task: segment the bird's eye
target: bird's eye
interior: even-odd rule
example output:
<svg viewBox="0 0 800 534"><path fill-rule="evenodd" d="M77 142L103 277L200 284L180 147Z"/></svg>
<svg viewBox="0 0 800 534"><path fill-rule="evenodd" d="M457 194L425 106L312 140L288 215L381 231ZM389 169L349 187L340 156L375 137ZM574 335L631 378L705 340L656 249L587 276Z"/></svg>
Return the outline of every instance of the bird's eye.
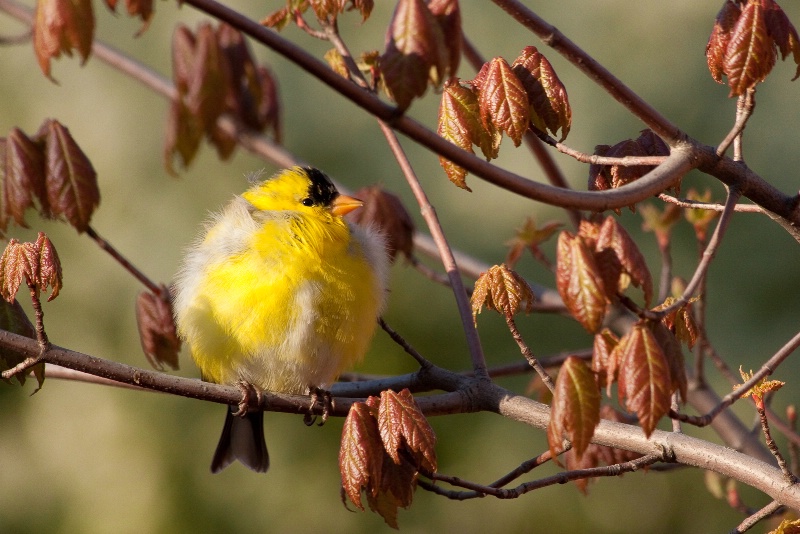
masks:
<svg viewBox="0 0 800 534"><path fill-rule="evenodd" d="M304 198L301 202L303 206L309 207L313 206L314 202L311 198Z"/></svg>

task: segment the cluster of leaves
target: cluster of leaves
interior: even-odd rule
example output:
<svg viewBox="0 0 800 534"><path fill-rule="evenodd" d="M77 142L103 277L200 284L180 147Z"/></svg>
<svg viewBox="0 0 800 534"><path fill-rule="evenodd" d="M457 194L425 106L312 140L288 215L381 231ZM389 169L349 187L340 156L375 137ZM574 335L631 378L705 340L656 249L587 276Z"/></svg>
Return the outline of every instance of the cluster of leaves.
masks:
<svg viewBox="0 0 800 534"><path fill-rule="evenodd" d="M261 24L280 31L289 23L293 21L302 23L302 16L310 7L320 21L335 21L341 13L347 10L357 10L362 14L362 23L369 17L374 6L374 0L287 0L286 5L270 14L261 20Z"/></svg>
<svg viewBox="0 0 800 534"><path fill-rule="evenodd" d="M595 334L591 370L579 359L570 359L558 375L553 402L553 414L547 431L551 450L559 448L565 435L572 443L572 456L577 464L587 467L587 462L604 460L604 454L594 450L589 460L583 458L599 417L599 389L605 388L610 395L611 385L618 382L618 401L630 412L635 413L646 435L650 435L661 418L669 411L672 394L677 391L685 401L687 387L681 341L692 347L698 334L691 311L691 303L671 310L674 299L669 298L652 311L669 310L659 321L640 319L621 339L602 326L609 304L616 302L629 283L643 290L645 305L649 306L652 294L651 276L642 256L632 239L613 217L608 216L602 223L583 221L576 236L563 231L558 239L556 281L559 292L571 315L590 332Z"/></svg>
<svg viewBox="0 0 800 534"><path fill-rule="evenodd" d="M626 139L612 146L606 145L596 145L594 155L613 158L659 156L669 156L670 150L666 143L649 129L641 130L638 139ZM655 167L648 165L603 165L593 164L589 167L588 190L593 191L600 191L620 187L640 178ZM675 188L679 190L679 185Z"/></svg>
<svg viewBox="0 0 800 534"><path fill-rule="evenodd" d="M362 491L366 496L370 509L382 516L388 525L398 529L397 512L400 507L407 508L411 504L418 474L421 469L429 473L437 471L437 461L435 451L435 434L409 391L405 389L398 393L391 390L382 391L380 397L369 397L366 402L353 404L344 423L339 460L342 482L342 499L346 497L362 511Z"/></svg>
<svg viewBox="0 0 800 534"><path fill-rule="evenodd" d="M50 60L59 57L63 53L70 57L74 48L85 62L90 54L94 36L95 18L91 0L37 0L33 33L34 51L42 71L47 77L52 79L50 73ZM153 11L153 0L126 0L126 8L129 16L138 16L143 20L144 24L139 33L145 31L152 17ZM104 0L107 7L115 12L118 0Z"/></svg>
<svg viewBox="0 0 800 534"><path fill-rule="evenodd" d="M515 146L519 146L525 133L531 126L543 132L549 131L555 135L560 129L562 141L568 135L571 125L571 111L566 90L548 60L533 46L527 46L510 66L503 57L496 57L484 64L473 80L465 81L454 78L445 82L439 111L437 132L444 138L472 154L474 145L478 146L487 160L496 159L503 132L511 138ZM467 170L440 156L440 162L450 180L459 187L469 190L465 180Z"/></svg>
<svg viewBox="0 0 800 534"><path fill-rule="evenodd" d="M379 57L379 67L382 83L388 94L402 110L408 108L414 98L422 96L425 92L429 81L436 86L456 74L460 61L461 51L461 18L458 0L399 0L387 30L385 52Z"/></svg>
<svg viewBox="0 0 800 534"><path fill-rule="evenodd" d="M608 216L602 222L583 220L576 235L565 231L558 235L556 285L565 305L574 318L590 333L597 333L601 327L609 303L615 300L620 292L625 290L629 283L642 289L646 307L650 303L652 296L652 278L642 255L632 238L613 216Z"/></svg>
<svg viewBox="0 0 800 534"><path fill-rule="evenodd" d="M4 329L21 335L39 340L40 344L47 343L41 322L41 308L39 300L39 294L50 288L51 292L47 300L51 301L57 297L62 286L62 272L61 265L56 249L48 237L40 231L35 242L19 242L15 239L10 239L0 259L0 295L4 298L0 305L0 326ZM16 298L19 287L23 284L28 287L37 313L37 328L32 325ZM22 362L24 358L3 349L0 353L0 366L4 370L13 367ZM32 369L40 387L44 380L44 363L38 363ZM17 373L17 378L22 386L25 380L24 373Z"/></svg>
<svg viewBox="0 0 800 534"><path fill-rule="evenodd" d="M100 200L96 173L90 161L73 139L68 129L55 120L46 120L35 135L29 137L16 127L4 138L0 138L0 233L6 231L11 220L20 226L27 227L24 216L26 209L35 206L43 217L64 219L80 232L86 231L92 215Z"/></svg>
<svg viewBox="0 0 800 534"><path fill-rule="evenodd" d="M771 71L779 53L784 60L791 53L795 62L798 66L794 79L800 76L800 39L796 30L780 6L773 0L726 0L718 14L706 48L707 63L712 76L717 83L723 83L723 75L727 77L731 97L742 95L764 80Z"/></svg>
<svg viewBox="0 0 800 534"><path fill-rule="evenodd" d="M496 311L502 315L508 320L513 320L513 316L522 311L529 313L536 298L527 282L513 270L503 264L493 266L479 276L475 283L471 299L471 305L473 316L473 320L477 325L477 315L482 311L483 307Z"/></svg>
<svg viewBox="0 0 800 534"><path fill-rule="evenodd" d="M204 136L215 146L221 159L229 159L237 144L237 140L217 127L217 119L223 114L228 114L250 129L260 132L270 131L280 140L280 115L276 82L266 67L255 64L248 46L240 32L225 24L221 24L215 29L208 23L202 23L195 34L182 24L176 28L172 41L173 77L177 95L170 106L164 152L166 168L173 174L172 160L177 153L184 168L188 166L195 156Z"/></svg>

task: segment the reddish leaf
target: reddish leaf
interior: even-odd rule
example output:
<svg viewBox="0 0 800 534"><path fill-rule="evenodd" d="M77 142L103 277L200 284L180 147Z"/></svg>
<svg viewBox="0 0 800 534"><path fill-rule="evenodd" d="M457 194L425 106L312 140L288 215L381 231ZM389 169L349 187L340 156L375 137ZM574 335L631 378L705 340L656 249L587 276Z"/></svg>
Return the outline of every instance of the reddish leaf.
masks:
<svg viewBox="0 0 800 534"><path fill-rule="evenodd" d="M407 258L411 258L413 251L413 237L415 230L413 221L399 197L383 189L379 186L372 186L357 190L354 196L365 202L363 207L348 214L345 218L361 226L378 228L386 238L387 244L387 251L392 261L394 261L398 253L403 253Z"/></svg>
<svg viewBox="0 0 800 534"><path fill-rule="evenodd" d="M202 23L198 29L192 59L188 62L190 69L188 73L186 92L183 96L185 104L189 112L199 118L204 125L214 124L224 108L225 98L230 81L226 78L225 73L224 57L218 42L216 33L209 23Z"/></svg>
<svg viewBox="0 0 800 534"><path fill-rule="evenodd" d="M50 75L50 59L60 57L62 51L68 56L72 56L72 50L76 49L85 63L91 52L95 23L91 0L38 0L36 4L33 31L33 43L36 56L41 69L45 76L52 79Z"/></svg>
<svg viewBox="0 0 800 534"><path fill-rule="evenodd" d="M374 0L349 0L350 7L348 7L348 10L357 10L361 13L362 17L362 22L366 21L369 17L374 6Z"/></svg>
<svg viewBox="0 0 800 534"><path fill-rule="evenodd" d="M619 341L616 335L607 328L605 328L594 336L593 349L591 367L596 376L600 387L606 387L608 395L610 394L611 385L616 381L617 377L618 362L613 356L613 351Z"/></svg>
<svg viewBox="0 0 800 534"><path fill-rule="evenodd" d="M652 166L638 165L612 165L609 168L610 179L612 188L617 188L627 184L640 178L652 169ZM620 142L610 148L604 156L609 157L619 158L631 156L634 157L640 157L648 155L640 144L633 140L628 139Z"/></svg>
<svg viewBox="0 0 800 534"><path fill-rule="evenodd" d="M100 200L100 196L96 173L91 163L72 137L68 129L55 120L46 120L35 137L45 142L45 185L47 193L46 215L57 218L65 217L68 223L81 233L87 230L92 215Z"/></svg>
<svg viewBox="0 0 800 534"><path fill-rule="evenodd" d="M758 0L750 0L743 8L741 14L731 31L730 39L724 57L724 71L728 78L728 84L731 90L729 96L737 96L743 94L758 83L764 80L774 66L776 59L776 53L774 44L768 33L763 6Z"/></svg>
<svg viewBox="0 0 800 534"><path fill-rule="evenodd" d="M441 69L437 74L438 80L445 80L456 75L461 55L462 30L461 25L461 14L458 0L429 0L428 8L434 17L442 36L442 45L439 51L441 57L440 61ZM438 81L434 79L434 84L438 85Z"/></svg>
<svg viewBox="0 0 800 534"><path fill-rule="evenodd" d="M399 529L397 518L399 507L407 508L411 505L413 498L413 493L416 487L417 471L410 463L404 460L399 464L395 464L389 456L385 454L383 460L382 478L379 491L375 494L367 492L367 499L371 510L379 514L389 526L395 529Z"/></svg>
<svg viewBox="0 0 800 534"><path fill-rule="evenodd" d="M481 274L475 283L475 287L471 299L471 303L474 321L477 322L477 316L485 305L487 309L497 311L509 319L523 309L528 314L532 309L532 304L536 298L527 282L515 272L504 264L492 266L488 271Z"/></svg>
<svg viewBox="0 0 800 534"><path fill-rule="evenodd" d="M662 323L651 324L652 331L662 350L669 365L669 372L671 380L670 391L678 391L683 401L687 401L688 387L684 357L681 346L675 335Z"/></svg>
<svg viewBox="0 0 800 534"><path fill-rule="evenodd" d="M611 189L611 177L609 171L609 167L605 165L593 164L589 165L588 191L601 191ZM607 155L611 148L609 145L597 145L594 150L593 155L604 157Z"/></svg>
<svg viewBox="0 0 800 534"><path fill-rule="evenodd" d="M143 292L138 295L136 303L136 315L141 345L149 363L155 368L164 371L165 365L176 371L179 367L178 356L181 344L176 332L171 303L160 296L149 292ZM162 288L162 294L166 295L168 292L166 288Z"/></svg>
<svg viewBox="0 0 800 534"><path fill-rule="evenodd" d="M555 136L560 128L562 132L560 140L564 140L568 135L571 125L571 111L565 87L559 79L548 60L533 46L527 46L512 64L512 68L517 77L521 82L526 92L530 106L531 123L543 132L549 131Z"/></svg>
<svg viewBox="0 0 800 534"><path fill-rule="evenodd" d="M768 32L772 37L781 54L782 59L785 60L789 53L792 53L793 59L797 66L796 72L793 80L797 79L800 75L800 38L795 28L779 5L773 0L762 0L763 6L765 10L765 20Z"/></svg>
<svg viewBox="0 0 800 534"><path fill-rule="evenodd" d="M645 435L649 437L660 419L668 412L671 402L671 379L668 362L659 343L647 325L638 323L622 338L614 351L614 356L619 363L618 390L620 403L625 402L626 409L636 413Z"/></svg>
<svg viewBox="0 0 800 534"><path fill-rule="evenodd" d="M436 472L437 466L435 448L436 436L407 388L398 393L391 390L382 391L380 404L378 412L378 425L385 450L396 464L401 464L400 450L406 450L420 467L432 472Z"/></svg>
<svg viewBox="0 0 800 534"><path fill-rule="evenodd" d="M193 160L197 153L204 134L204 127L198 118L190 113L181 101L173 101L170 106L164 144L164 161L168 172L173 175L177 174L172 164L174 155L179 155L182 167L187 167Z"/></svg>
<svg viewBox="0 0 800 534"><path fill-rule="evenodd" d="M707 63L713 79L719 83L723 83L722 76L725 72L724 60L730 38L731 32L741 13L741 8L737 3L726 0L716 17L714 26L706 48Z"/></svg>
<svg viewBox="0 0 800 534"><path fill-rule="evenodd" d="M60 262L56 250L44 233L39 232L37 241L21 243L12 238L7 245L0 259L0 293L7 302L13 302L20 285L23 284L34 287L37 291L46 291L49 286L53 289L48 301L52 300L57 297L61 287L62 281Z"/></svg>
<svg viewBox="0 0 800 534"><path fill-rule="evenodd" d="M0 164L0 177L3 181L2 193L2 214L0 214L0 230L5 230L7 217L11 216L18 225L27 227L24 217L25 210L34 205L34 199L38 200L43 206L43 211L48 213L45 186L44 159L42 146L28 138L20 129L13 128L1 147L3 160Z"/></svg>
<svg viewBox="0 0 800 534"><path fill-rule="evenodd" d="M318 20L323 21L335 21L338 14L342 12L344 8L344 3L340 0L309 0L309 3Z"/></svg>
<svg viewBox="0 0 800 534"><path fill-rule="evenodd" d="M294 12L288 7L284 7L275 11L268 15L260 21L261 25L280 31L290 22L294 19Z"/></svg>
<svg viewBox="0 0 800 534"><path fill-rule="evenodd" d="M470 153L474 153L472 147L474 136L473 131L477 128L483 129L478 118L478 108L477 97L470 89L458 83L456 78L445 83L442 94L442 98L439 110L437 132L440 136ZM465 179L467 170L440 156L439 161L451 182L468 191L472 191L466 184Z"/></svg>
<svg viewBox="0 0 800 534"><path fill-rule="evenodd" d="M550 452L555 458L565 435L571 442L575 457L579 460L588 446L599 421L600 395L593 373L580 358L571 356L566 359L559 372L556 383L550 419L547 429L547 434Z"/></svg>
<svg viewBox="0 0 800 534"><path fill-rule="evenodd" d="M627 274L635 287L640 287L644 294L645 306L648 307L652 297L652 280L651 275L644 259L636 244L627 232L616 220L613 216L607 216L601 227L594 250L599 253L608 250L612 250L622 272ZM619 286L619 276L612 287L608 287L609 280L603 280L607 283L606 289L610 290Z"/></svg>
<svg viewBox="0 0 800 534"><path fill-rule="evenodd" d="M567 232L562 232L559 237L557 248L557 259L556 282L559 293L571 315L590 333L596 333L600 328L605 315L607 301L602 276L595 260L594 255L581 237L573 235Z"/></svg>
<svg viewBox="0 0 800 534"><path fill-rule="evenodd" d="M126 0L126 9L129 16L139 16L143 22L143 26L136 34L136 36L140 36L148 28L151 21L154 9L153 8L153 0ZM105 0L106 5L115 13L118 0Z"/></svg>
<svg viewBox="0 0 800 534"><path fill-rule="evenodd" d="M55 248L51 241L43 232L39 232L37 240L34 244L36 259L38 260L36 284L41 291L46 291L49 286L53 289L48 299L48 303L57 297L62 286L62 271L59 257Z"/></svg>
<svg viewBox="0 0 800 534"><path fill-rule="evenodd" d="M526 92L522 84L506 61L501 57L496 57L490 61L478 97L481 119L486 129L490 131L493 127L506 133L514 142L515 146L519 146L530 121L530 109Z"/></svg>
<svg viewBox="0 0 800 534"><path fill-rule="evenodd" d="M358 402L353 404L344 423L339 458L339 464L342 482L342 487L347 496L359 509L364 510L361 500L361 491L366 489L369 495L376 495L379 489L382 476L383 459L385 455L377 422L366 404Z"/></svg>
<svg viewBox="0 0 800 534"><path fill-rule="evenodd" d="M390 96L397 104L400 109L406 109L414 98L421 96L425 92L431 67L436 65L439 60L439 51L437 47L441 42L441 33L431 13L423 0L399 0L386 34L386 49L380 60L380 68L385 86Z"/></svg>

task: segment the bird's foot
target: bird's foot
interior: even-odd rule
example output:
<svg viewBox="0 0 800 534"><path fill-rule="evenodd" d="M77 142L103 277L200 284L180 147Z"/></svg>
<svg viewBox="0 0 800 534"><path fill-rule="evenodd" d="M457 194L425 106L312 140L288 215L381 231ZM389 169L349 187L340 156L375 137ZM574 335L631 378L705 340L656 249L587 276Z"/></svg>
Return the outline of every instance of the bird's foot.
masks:
<svg viewBox="0 0 800 534"><path fill-rule="evenodd" d="M244 417L249 411L257 411L260 407L263 397L262 392L251 384L245 381L237 381L236 386L242 393L242 398L238 404L238 410L232 414L235 416Z"/></svg>
<svg viewBox="0 0 800 534"><path fill-rule="evenodd" d="M322 402L322 414L318 426L324 425L333 409L333 397L330 391L322 389L318 387L309 387L311 400L311 407L308 412L304 415L304 422L308 427L315 423L317 416L312 412L318 403Z"/></svg>

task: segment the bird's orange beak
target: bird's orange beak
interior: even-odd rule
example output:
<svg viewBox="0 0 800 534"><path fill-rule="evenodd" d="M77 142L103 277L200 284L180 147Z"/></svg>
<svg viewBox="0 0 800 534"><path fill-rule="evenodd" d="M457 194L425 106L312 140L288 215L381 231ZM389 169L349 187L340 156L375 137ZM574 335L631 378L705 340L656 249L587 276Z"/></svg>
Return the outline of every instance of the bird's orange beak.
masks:
<svg viewBox="0 0 800 534"><path fill-rule="evenodd" d="M352 211L364 205L362 200L346 195L338 195L332 203L331 212L337 216L343 216Z"/></svg>

